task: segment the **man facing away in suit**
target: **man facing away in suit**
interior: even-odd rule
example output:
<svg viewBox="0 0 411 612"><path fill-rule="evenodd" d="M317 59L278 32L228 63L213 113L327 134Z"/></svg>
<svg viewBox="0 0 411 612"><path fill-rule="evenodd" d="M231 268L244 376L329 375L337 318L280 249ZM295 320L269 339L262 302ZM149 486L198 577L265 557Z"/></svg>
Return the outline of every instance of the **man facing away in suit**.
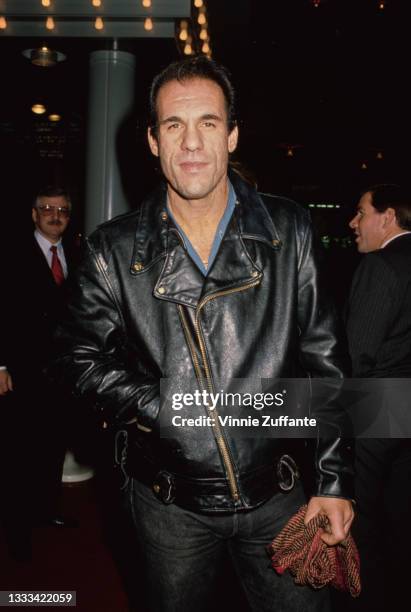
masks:
<svg viewBox="0 0 411 612"><path fill-rule="evenodd" d="M363 592L354 609L372 611L387 610L389 605L395 609L395 601L404 601L408 590L409 559L411 552L411 442L405 431L389 432L388 423L393 413L397 414L402 404L409 409L409 396L404 391L411 375L411 201L397 185L378 185L365 191L359 201L356 214L349 224L355 234L358 251L365 255L354 276L349 301L347 321L347 331L354 377L379 380L363 382L369 386L373 414L379 413L386 419L387 429L378 434L379 438L357 438L356 443L356 494L358 517L354 530L361 555ZM401 396L391 390L401 385ZM396 381L379 379L402 379ZM373 390L379 384L379 391Z"/></svg>
<svg viewBox="0 0 411 612"><path fill-rule="evenodd" d="M28 550L29 535L33 524L43 524L61 527L67 525L58 513L62 471L65 453L66 419L64 398L46 380L43 370L53 354L53 333L62 313L66 299L66 281L71 263L70 251L63 246L62 238L69 224L71 212L71 202L68 193L60 187L46 187L38 192L32 208L32 219L35 227L33 236L22 237L2 256L3 278L7 289L4 293L1 306L3 325L0 347L0 393L6 425L3 430L7 438L3 452L7 455L2 464L6 472L5 479L8 484L5 517L11 552L17 556L25 556Z"/></svg>

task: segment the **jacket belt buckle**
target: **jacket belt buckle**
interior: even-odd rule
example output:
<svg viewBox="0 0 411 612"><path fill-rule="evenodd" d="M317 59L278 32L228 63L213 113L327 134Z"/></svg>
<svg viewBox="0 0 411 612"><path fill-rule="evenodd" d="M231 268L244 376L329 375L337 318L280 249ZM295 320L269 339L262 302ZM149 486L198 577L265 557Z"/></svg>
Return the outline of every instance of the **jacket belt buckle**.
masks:
<svg viewBox="0 0 411 612"><path fill-rule="evenodd" d="M279 488L283 491L289 491L293 489L295 482L300 476L299 470L297 464L291 456L284 454L279 459L276 467L278 483Z"/></svg>
<svg viewBox="0 0 411 612"><path fill-rule="evenodd" d="M156 476L153 483L152 488L154 493L157 498L165 504L169 504L173 503L175 499L176 489L174 479L172 475L166 471L160 471Z"/></svg>

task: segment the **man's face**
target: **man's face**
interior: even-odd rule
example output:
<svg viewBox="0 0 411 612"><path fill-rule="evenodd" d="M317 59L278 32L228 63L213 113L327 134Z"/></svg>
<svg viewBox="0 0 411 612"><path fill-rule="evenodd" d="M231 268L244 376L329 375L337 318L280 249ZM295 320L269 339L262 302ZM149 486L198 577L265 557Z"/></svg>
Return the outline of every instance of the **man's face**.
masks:
<svg viewBox="0 0 411 612"><path fill-rule="evenodd" d="M386 211L381 213L376 210L372 204L372 193L366 192L361 198L357 206L357 212L349 224L350 228L354 230L358 251L362 253L367 253L379 249L383 243L386 236L386 230L387 216Z"/></svg>
<svg viewBox="0 0 411 612"><path fill-rule="evenodd" d="M194 78L183 82L174 80L167 83L159 90L157 101L158 127L157 139L149 131L148 138L152 153L160 158L162 170L172 190L185 199L202 199L211 194L226 178L229 153L233 152L237 146L238 131L236 126L229 134L228 129L224 94L219 86L209 79Z"/></svg>
<svg viewBox="0 0 411 612"><path fill-rule="evenodd" d="M50 197L42 196L38 204L32 210L32 218L37 230L52 243L57 243L65 231L69 223L70 213L69 204L64 196L56 196ZM63 210L61 212L57 211L59 207Z"/></svg>

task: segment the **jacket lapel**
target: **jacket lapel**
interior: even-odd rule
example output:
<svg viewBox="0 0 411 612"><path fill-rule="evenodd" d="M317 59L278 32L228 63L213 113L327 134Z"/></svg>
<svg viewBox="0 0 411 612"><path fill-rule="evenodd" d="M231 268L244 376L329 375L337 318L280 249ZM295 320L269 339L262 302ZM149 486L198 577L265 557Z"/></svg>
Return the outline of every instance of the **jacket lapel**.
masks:
<svg viewBox="0 0 411 612"><path fill-rule="evenodd" d="M154 295L159 299L173 302L195 308L201 300L217 292L235 290L257 284L263 275L263 260L259 258L256 242L265 243L270 249L278 250L282 247L277 231L259 195L234 174L229 174L237 196L237 204L216 258L206 278L201 273L186 251L184 241L167 213L166 200L166 184L162 185L143 203L139 217L130 269L132 275L137 276L145 273L156 263L163 259L163 266L155 284Z"/></svg>

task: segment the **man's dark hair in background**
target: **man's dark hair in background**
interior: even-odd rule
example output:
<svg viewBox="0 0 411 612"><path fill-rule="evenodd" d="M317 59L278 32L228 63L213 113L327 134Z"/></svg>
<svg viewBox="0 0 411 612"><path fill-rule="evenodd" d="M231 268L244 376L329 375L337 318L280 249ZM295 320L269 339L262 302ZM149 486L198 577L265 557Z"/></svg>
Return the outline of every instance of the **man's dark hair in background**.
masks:
<svg viewBox="0 0 411 612"><path fill-rule="evenodd" d="M150 129L153 136L157 136L158 125L157 104L157 99L159 91L163 86L172 81L182 82L198 78L212 81L220 87L224 95L225 100L228 128L230 133L236 124L236 98L234 88L230 80L230 76L228 70L224 67L209 59L202 55L185 60L173 63L167 67L154 78L151 86L149 98L150 122Z"/></svg>
<svg viewBox="0 0 411 612"><path fill-rule="evenodd" d="M34 208L39 204L42 198L52 198L56 197L60 198L64 198L69 206L71 212L72 205L71 197L68 191L65 187L54 185L45 185L38 190L34 200Z"/></svg>
<svg viewBox="0 0 411 612"><path fill-rule="evenodd" d="M385 212L389 207L394 209L397 222L400 228L407 230L411 230L411 201L403 188L395 184L377 184L363 191L361 195L368 193L370 193L372 206L380 213Z"/></svg>

